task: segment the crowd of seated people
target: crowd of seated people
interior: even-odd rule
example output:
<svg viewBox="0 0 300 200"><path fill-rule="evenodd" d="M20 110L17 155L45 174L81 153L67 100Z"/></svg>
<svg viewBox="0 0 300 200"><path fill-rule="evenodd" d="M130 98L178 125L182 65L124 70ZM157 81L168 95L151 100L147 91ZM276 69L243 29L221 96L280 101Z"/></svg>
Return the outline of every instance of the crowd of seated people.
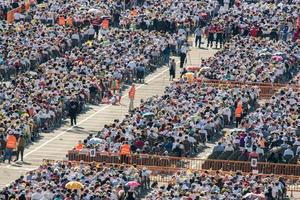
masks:
<svg viewBox="0 0 300 200"><path fill-rule="evenodd" d="M259 161L281 163L283 162L288 163L297 163L300 151L299 128L299 90L288 89L282 89L255 111L246 116L242 121L238 131L234 131L224 137L213 149L213 153L209 158L216 159L220 158L232 160L249 160L252 158L258 158ZM221 153L228 155L226 156L216 156Z"/></svg>
<svg viewBox="0 0 300 200"><path fill-rule="evenodd" d="M107 124L98 134L89 136L83 143L83 149L95 149L100 152L104 152L119 153L124 143L130 144L131 153L141 153L178 156L195 156L199 151L199 147L207 141L212 141L219 136L221 136L221 131L225 125L229 125L234 123L234 114L235 110L238 105L243 105L245 115L251 110L255 109L258 92L256 88L214 88L204 84L198 83L191 84L183 80L173 83L166 88L164 95L160 96L154 96L142 102L140 107L136 108L133 112L125 117L122 121L116 120L111 124Z"/></svg>
<svg viewBox="0 0 300 200"><path fill-rule="evenodd" d="M134 166L118 166L92 163L88 164L80 163L78 166L71 163L57 161L53 163L46 163L40 166L37 170L29 172L17 179L13 182L0 190L0 199L10 200L14 199L23 200L27 199L36 200L71 200L75 199L90 200L131 199L138 199L140 194L150 188L150 177L151 171L145 168L139 169ZM67 186L71 182L75 182L74 186Z"/></svg>
<svg viewBox="0 0 300 200"><path fill-rule="evenodd" d="M287 187L285 178L276 178L271 176L263 177L251 174L244 175L239 172L234 172L226 174L223 174L219 172L208 172L206 171L202 173L197 172L193 173L185 172L178 172L173 176L173 180L168 184L164 184L161 186L157 186L156 189L146 196L145 200L172 200L176 199L193 200L216 199L269 199L267 200L276 199L280 199L286 196Z"/></svg>

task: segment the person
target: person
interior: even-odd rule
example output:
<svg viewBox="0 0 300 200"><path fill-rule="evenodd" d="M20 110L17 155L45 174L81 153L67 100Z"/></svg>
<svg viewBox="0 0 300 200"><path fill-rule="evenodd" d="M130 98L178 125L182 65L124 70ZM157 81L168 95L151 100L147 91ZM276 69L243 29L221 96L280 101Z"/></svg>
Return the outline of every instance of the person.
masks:
<svg viewBox="0 0 300 200"><path fill-rule="evenodd" d="M173 81L174 77L175 79L176 73L175 75L176 70L176 66L175 59L172 59L170 64L169 73L169 78L170 76L169 80L172 81Z"/></svg>
<svg viewBox="0 0 300 200"><path fill-rule="evenodd" d="M121 162L124 163L126 163L128 161L127 157L131 154L131 150L130 146L126 140L121 146L120 149Z"/></svg>
<svg viewBox="0 0 300 200"><path fill-rule="evenodd" d="M23 158L25 146L25 139L23 135L20 135L19 139L18 137L17 148L17 152L15 162L19 160L19 156L21 155L21 160L23 163Z"/></svg>
<svg viewBox="0 0 300 200"><path fill-rule="evenodd" d="M78 109L79 105L75 98L73 97L72 97L70 102L69 109L69 113L71 121L71 126L75 125L75 127L77 123L76 121Z"/></svg>
<svg viewBox="0 0 300 200"><path fill-rule="evenodd" d="M294 153L292 149L290 147L288 148L284 151L283 156L285 159L286 160L288 161L294 157Z"/></svg>
<svg viewBox="0 0 300 200"><path fill-rule="evenodd" d="M243 105L239 104L236 109L235 112L236 126L237 129L238 127L238 126L240 123L242 119L242 113L243 111L242 106Z"/></svg>
<svg viewBox="0 0 300 200"><path fill-rule="evenodd" d="M188 48L186 44L182 45L182 46L180 50L180 68L183 68L183 66L185 62L187 54Z"/></svg>
<svg viewBox="0 0 300 200"><path fill-rule="evenodd" d="M218 27L217 29L216 36L216 48L218 48L218 43L220 43L220 48L222 48L223 42L223 28L222 27Z"/></svg>
<svg viewBox="0 0 300 200"><path fill-rule="evenodd" d="M16 138L12 132L10 131L7 136L6 149L6 151L4 161L4 163L6 159L8 159L8 163L10 164L13 151L16 147Z"/></svg>
<svg viewBox="0 0 300 200"><path fill-rule="evenodd" d="M81 151L83 148L83 144L81 140L79 140L78 143L75 148L77 151Z"/></svg>
<svg viewBox="0 0 300 200"><path fill-rule="evenodd" d="M213 152L220 152L220 153L224 152L225 148L223 144L221 142L217 142L219 143L215 146L214 145Z"/></svg>
<svg viewBox="0 0 300 200"><path fill-rule="evenodd" d="M181 78L188 72L186 68L183 68L181 71Z"/></svg>
<svg viewBox="0 0 300 200"><path fill-rule="evenodd" d="M214 34L215 32L213 26L210 26L208 30L207 45L207 49L210 45L211 49L213 46Z"/></svg>
<svg viewBox="0 0 300 200"><path fill-rule="evenodd" d="M201 27L197 27L195 30L194 35L195 33L195 45L197 48L197 45L199 49L201 46L202 32L203 31L199 28Z"/></svg>
<svg viewBox="0 0 300 200"><path fill-rule="evenodd" d="M135 84L132 84L132 85L129 92L129 98L130 102L129 107L129 112L131 112L134 108L134 101L136 89L135 88Z"/></svg>

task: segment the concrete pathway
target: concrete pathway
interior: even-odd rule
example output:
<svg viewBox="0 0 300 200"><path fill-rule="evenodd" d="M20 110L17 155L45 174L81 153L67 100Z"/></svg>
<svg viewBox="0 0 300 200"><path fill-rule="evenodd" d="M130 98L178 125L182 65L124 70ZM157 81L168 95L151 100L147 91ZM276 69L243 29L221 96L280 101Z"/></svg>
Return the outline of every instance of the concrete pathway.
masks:
<svg viewBox="0 0 300 200"><path fill-rule="evenodd" d="M50 133L41 133L42 138L37 142L27 148L25 151L24 159L26 163L22 164L15 163L11 165L0 163L0 187L2 187L29 171L37 168L41 164L43 159L62 160L66 158L67 151L74 147L77 144L78 140L83 140L91 133L95 133L101 129L105 124L110 123L115 119L121 119L124 115L128 113L128 107L129 103L128 96L128 91L125 91L121 106L106 105L94 106L88 106L88 111L80 115L77 120L78 121L77 128L69 126L69 120L65 125ZM136 84L137 90L135 104L137 107L141 99L145 99L151 96L163 94L165 87L170 84L168 67L164 66L159 69L154 73L146 77L146 84ZM210 50L200 49L192 47L188 55L187 65L199 65L201 58L208 58L214 54L215 50ZM176 72L179 76L180 70L178 66ZM175 59L178 63L178 58Z"/></svg>

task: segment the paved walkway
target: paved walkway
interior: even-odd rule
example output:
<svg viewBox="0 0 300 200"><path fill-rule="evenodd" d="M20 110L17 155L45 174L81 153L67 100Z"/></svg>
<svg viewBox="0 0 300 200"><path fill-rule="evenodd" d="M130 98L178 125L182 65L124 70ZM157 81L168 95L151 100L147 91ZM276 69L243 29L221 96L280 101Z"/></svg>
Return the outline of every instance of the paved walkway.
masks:
<svg viewBox="0 0 300 200"><path fill-rule="evenodd" d="M77 144L78 140L83 140L91 133L95 133L99 130L106 124L111 122L115 119L121 119L124 115L128 113L128 107L129 103L128 96L128 91L125 91L121 106L106 105L94 106L89 106L88 111L78 116L78 128L71 127L68 122L60 128L50 133L41 133L42 137L39 141L28 147L25 151L24 159L26 163L22 164L13 164L11 165L0 163L0 188L9 183L28 171L35 169L41 164L42 160L45 159L61 160L66 159L66 153ZM160 68L154 73L150 75L146 78L146 84L137 84L137 88L135 106L138 106L141 99L145 99L154 95L160 95L164 92L164 88L170 83L169 78L169 72L167 66ZM208 50L195 48L191 48L188 57L188 65L199 65L201 58L206 58L212 56L215 50ZM176 70L177 75L179 75L180 70L178 67Z"/></svg>

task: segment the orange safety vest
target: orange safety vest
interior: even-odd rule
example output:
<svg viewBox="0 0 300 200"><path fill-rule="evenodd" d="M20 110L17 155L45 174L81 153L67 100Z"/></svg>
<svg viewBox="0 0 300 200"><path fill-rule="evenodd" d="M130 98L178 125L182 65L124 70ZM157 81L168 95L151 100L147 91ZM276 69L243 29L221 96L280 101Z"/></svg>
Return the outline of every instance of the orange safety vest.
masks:
<svg viewBox="0 0 300 200"><path fill-rule="evenodd" d="M7 140L6 147L10 149L15 149L16 147L16 137L15 136L10 134L10 135L7 136Z"/></svg>
<svg viewBox="0 0 300 200"><path fill-rule="evenodd" d="M60 16L58 20L58 24L62 26L65 26L65 22L66 24L64 16Z"/></svg>
<svg viewBox="0 0 300 200"><path fill-rule="evenodd" d="M137 10L135 9L131 11L131 16L136 17L137 15Z"/></svg>
<svg viewBox="0 0 300 200"><path fill-rule="evenodd" d="M130 153L130 145L128 144L123 144L120 148L120 155L130 155L131 151Z"/></svg>
<svg viewBox="0 0 300 200"><path fill-rule="evenodd" d="M134 98L135 96L135 87L132 86L130 89L129 94L129 98Z"/></svg>
<svg viewBox="0 0 300 200"><path fill-rule="evenodd" d="M76 150L79 151L81 151L83 148L83 144L77 144L76 146Z"/></svg>
<svg viewBox="0 0 300 200"><path fill-rule="evenodd" d="M104 19L101 25L102 25L102 28L107 29L109 28L109 20L108 19Z"/></svg>
<svg viewBox="0 0 300 200"><path fill-rule="evenodd" d="M242 113L242 107L240 106L238 106L235 111L235 116L236 118L240 118Z"/></svg>
<svg viewBox="0 0 300 200"><path fill-rule="evenodd" d="M68 16L66 20L66 24L69 26L73 26L73 21L72 17Z"/></svg>

